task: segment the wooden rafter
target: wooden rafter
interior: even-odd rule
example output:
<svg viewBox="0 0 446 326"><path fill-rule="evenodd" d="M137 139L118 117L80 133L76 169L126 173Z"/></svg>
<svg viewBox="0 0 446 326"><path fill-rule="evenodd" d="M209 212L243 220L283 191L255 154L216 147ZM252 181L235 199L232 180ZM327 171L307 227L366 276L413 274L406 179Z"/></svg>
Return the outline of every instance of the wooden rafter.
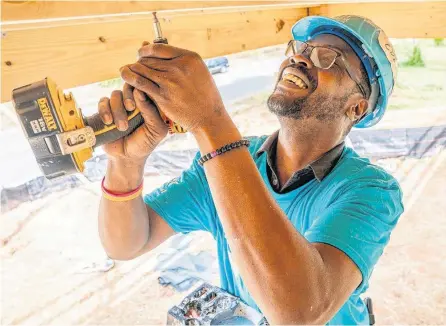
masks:
<svg viewBox="0 0 446 326"><path fill-rule="evenodd" d="M30 29L16 29L12 26L7 26L13 29L6 30L2 40L2 101L8 101L13 88L50 76L63 88L68 88L117 77L119 66L136 61L136 52L142 41L153 39L152 21L149 13L135 17L124 17L80 23L55 26L41 23L40 27L35 24ZM276 9L229 12L197 13L171 16L165 15L160 16L164 34L169 40L170 44L194 50L206 58L284 43L290 38L290 27L299 19L307 15L307 8L284 8Z"/></svg>
<svg viewBox="0 0 446 326"><path fill-rule="evenodd" d="M402 1L388 2L364 0L360 3L350 0L310 0L274 1L270 0L220 1L167 1L163 0L147 1L58 1L2 1L2 34L1 43L2 65L2 83L1 102L8 101L13 88L50 76L63 88L68 88L117 77L119 67L136 59L136 51L142 41L152 39L151 10L159 11L162 27L171 44L196 51L206 58L284 43L290 38L290 27L299 19L308 15L334 16L348 14L362 15L371 19L385 30L390 37L446 37L446 1Z"/></svg>
<svg viewBox="0 0 446 326"><path fill-rule="evenodd" d="M384 30L389 37L400 38L442 38L446 37L446 1L437 1L435 2L410 2L370 3L333 4L325 5L314 8L310 8L310 14L318 14L331 17L341 15L358 15L370 18L374 22Z"/></svg>

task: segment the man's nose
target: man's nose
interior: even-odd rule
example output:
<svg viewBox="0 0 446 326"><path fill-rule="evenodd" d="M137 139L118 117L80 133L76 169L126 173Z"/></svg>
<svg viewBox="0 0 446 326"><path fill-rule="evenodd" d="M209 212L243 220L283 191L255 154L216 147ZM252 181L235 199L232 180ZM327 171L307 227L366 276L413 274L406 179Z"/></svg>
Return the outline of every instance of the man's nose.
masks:
<svg viewBox="0 0 446 326"><path fill-rule="evenodd" d="M313 64L309 57L301 53L302 54L297 54L290 57L290 63L299 66L303 66L308 69L309 69L313 68Z"/></svg>

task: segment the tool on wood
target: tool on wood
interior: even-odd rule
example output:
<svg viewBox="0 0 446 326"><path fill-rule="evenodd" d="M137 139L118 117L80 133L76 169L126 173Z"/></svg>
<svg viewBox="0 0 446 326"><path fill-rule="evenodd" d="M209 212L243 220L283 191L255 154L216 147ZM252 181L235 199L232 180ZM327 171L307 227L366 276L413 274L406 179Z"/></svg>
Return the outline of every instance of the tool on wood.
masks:
<svg viewBox="0 0 446 326"><path fill-rule="evenodd" d="M84 171L84 162L92 157L93 149L100 146L117 140L130 134L144 123L143 119L138 109L128 113L128 130L119 132L115 124L105 125L98 113L88 117L83 116L81 111L71 93L65 93L49 77L39 81L13 90L12 95L13 103L20 122L33 151L38 164L45 177L49 179ZM154 13L153 23L155 34L154 43L160 43L167 44L167 39L163 37L159 21ZM168 118L163 112L159 111L162 118L169 128L169 133L183 133L187 131Z"/></svg>

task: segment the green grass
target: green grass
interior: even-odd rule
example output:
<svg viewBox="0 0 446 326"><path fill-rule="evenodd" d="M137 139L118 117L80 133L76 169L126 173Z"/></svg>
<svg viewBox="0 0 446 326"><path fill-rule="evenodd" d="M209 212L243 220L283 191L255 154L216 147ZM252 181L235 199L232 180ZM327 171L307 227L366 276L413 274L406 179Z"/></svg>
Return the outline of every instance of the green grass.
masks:
<svg viewBox="0 0 446 326"><path fill-rule="evenodd" d="M425 67L425 63L423 59L421 49L419 45L415 45L413 49L412 55L411 55L407 61L403 62L403 64L401 65L408 67Z"/></svg>
<svg viewBox="0 0 446 326"><path fill-rule="evenodd" d="M435 38L434 41L435 46L443 46L444 44L444 39L440 38Z"/></svg>
<svg viewBox="0 0 446 326"><path fill-rule="evenodd" d="M446 46L436 46L432 39L421 40L399 39L393 41L399 62L400 62L397 81L393 94L389 101L389 105L388 109L413 109L431 107L444 107L446 100ZM419 49L420 58L424 62L424 66L409 65L405 64L410 61L414 61L414 50L417 46Z"/></svg>

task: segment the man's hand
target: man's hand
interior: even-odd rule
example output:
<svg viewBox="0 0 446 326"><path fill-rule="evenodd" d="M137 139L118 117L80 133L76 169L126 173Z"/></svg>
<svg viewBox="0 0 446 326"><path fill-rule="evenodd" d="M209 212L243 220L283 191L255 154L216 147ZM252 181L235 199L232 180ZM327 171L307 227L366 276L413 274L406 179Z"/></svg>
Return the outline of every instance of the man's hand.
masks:
<svg viewBox="0 0 446 326"><path fill-rule="evenodd" d="M142 91L155 102L159 110L171 119L191 132L209 126L217 125L221 119L228 119L222 100L213 79L204 62L197 53L163 44L148 44L139 50L139 59L137 63L128 65L121 68L121 77L130 85Z"/></svg>
<svg viewBox="0 0 446 326"><path fill-rule="evenodd" d="M132 88L129 84L125 84L122 92L117 90L113 91L110 98L103 97L100 101L98 107L99 113L104 123L109 124L114 122L119 130L123 131L128 128L127 114L126 111L132 111L138 107L144 120L144 124L128 136L120 139L112 143L106 144L103 148L110 158L125 161L139 163L144 162L147 157L155 148L167 134L167 127L161 118L156 108L146 96L143 92Z"/></svg>

